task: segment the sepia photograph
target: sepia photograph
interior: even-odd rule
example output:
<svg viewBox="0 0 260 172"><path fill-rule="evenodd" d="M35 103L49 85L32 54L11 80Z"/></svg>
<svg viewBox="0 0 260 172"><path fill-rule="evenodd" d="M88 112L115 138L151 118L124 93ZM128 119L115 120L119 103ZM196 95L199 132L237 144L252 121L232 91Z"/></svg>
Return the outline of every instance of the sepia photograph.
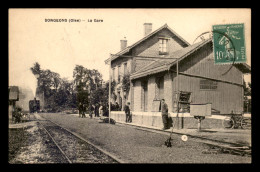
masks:
<svg viewBox="0 0 260 172"><path fill-rule="evenodd" d="M15 164L248 164L252 164L251 105L251 8L245 8L143 8L8 8L8 15L8 164Z"/></svg>

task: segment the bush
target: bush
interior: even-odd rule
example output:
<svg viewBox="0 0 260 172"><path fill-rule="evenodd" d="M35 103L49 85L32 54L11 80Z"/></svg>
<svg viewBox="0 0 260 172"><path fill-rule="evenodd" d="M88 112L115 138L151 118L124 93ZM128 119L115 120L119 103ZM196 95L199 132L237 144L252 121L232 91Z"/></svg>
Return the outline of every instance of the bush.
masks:
<svg viewBox="0 0 260 172"><path fill-rule="evenodd" d="M123 89L125 92L129 92L130 88L130 75L126 75L123 77L122 84Z"/></svg>

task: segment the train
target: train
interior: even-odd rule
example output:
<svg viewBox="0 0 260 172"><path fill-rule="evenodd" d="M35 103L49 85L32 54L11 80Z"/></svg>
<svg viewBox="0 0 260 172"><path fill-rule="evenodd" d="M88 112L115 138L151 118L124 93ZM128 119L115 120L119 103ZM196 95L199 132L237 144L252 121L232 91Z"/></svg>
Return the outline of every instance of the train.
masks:
<svg viewBox="0 0 260 172"><path fill-rule="evenodd" d="M36 98L33 99L35 100L30 100L29 103L29 109L30 113L33 113L38 112L36 113L40 112L40 100L36 100Z"/></svg>

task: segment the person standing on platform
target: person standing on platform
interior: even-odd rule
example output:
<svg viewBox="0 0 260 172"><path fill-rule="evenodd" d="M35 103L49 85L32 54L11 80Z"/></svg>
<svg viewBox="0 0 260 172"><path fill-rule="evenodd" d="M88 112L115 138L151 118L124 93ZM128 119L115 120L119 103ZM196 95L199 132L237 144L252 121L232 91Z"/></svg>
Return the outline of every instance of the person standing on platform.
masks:
<svg viewBox="0 0 260 172"><path fill-rule="evenodd" d="M94 113L95 108L96 107L92 104L90 108L90 114L89 112L90 118L92 118Z"/></svg>
<svg viewBox="0 0 260 172"><path fill-rule="evenodd" d="M163 124L164 128L163 126L162 130L170 129L168 127L168 106L165 102L165 99L162 99L161 102L161 111Z"/></svg>
<svg viewBox="0 0 260 172"><path fill-rule="evenodd" d="M117 101L115 104L115 111L119 111L119 105Z"/></svg>
<svg viewBox="0 0 260 172"><path fill-rule="evenodd" d="M99 117L99 111L98 102L95 107L95 117Z"/></svg>
<svg viewBox="0 0 260 172"><path fill-rule="evenodd" d="M86 110L86 105L84 104L82 104L82 118L83 118L87 117L85 116Z"/></svg>
<svg viewBox="0 0 260 172"><path fill-rule="evenodd" d="M82 113L83 107L82 103L80 101L79 104L78 108L79 112L79 118L80 118Z"/></svg>
<svg viewBox="0 0 260 172"><path fill-rule="evenodd" d="M126 124L128 122L132 122L131 119L130 105L130 102L128 102L126 106L125 104L124 111L125 109L126 120Z"/></svg>

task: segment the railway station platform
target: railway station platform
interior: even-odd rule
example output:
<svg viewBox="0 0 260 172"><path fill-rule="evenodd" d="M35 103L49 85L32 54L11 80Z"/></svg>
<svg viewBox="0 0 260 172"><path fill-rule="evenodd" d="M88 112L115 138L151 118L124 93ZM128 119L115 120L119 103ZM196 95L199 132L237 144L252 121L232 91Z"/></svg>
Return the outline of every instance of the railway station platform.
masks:
<svg viewBox="0 0 260 172"><path fill-rule="evenodd" d="M182 128L175 126L173 130L173 133L181 135L187 135L189 139L189 137L195 137L221 141L233 143L244 144L248 146L251 146L251 130L245 129L226 129L222 127L223 128L211 128L203 127L204 121L202 121L202 127L201 131L197 131L196 120L194 123L194 127L188 128ZM171 132L172 128L166 130L162 130L162 121L161 116L158 117L157 122L159 125L156 126L148 125L145 123L140 124L140 123L134 121L134 119L132 123L127 123L126 124L125 119L122 114L121 120L119 120L112 115L112 117L111 118L115 120L117 124L132 127L137 127L141 129L148 129L155 132L158 131L166 133L166 134ZM100 120L100 117L93 117L94 120ZM222 118L214 119L219 121L220 123ZM80 116L77 114L70 114L74 116ZM86 117L89 118L89 114L86 114Z"/></svg>

